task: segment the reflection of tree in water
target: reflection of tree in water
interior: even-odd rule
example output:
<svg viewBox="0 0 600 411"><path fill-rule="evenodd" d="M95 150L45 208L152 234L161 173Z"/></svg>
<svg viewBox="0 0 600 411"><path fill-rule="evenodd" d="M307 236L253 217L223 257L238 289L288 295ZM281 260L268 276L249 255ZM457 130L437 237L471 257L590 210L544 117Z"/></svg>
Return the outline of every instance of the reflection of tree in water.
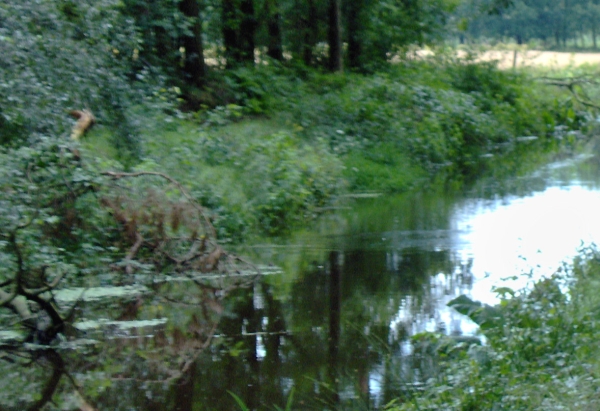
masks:
<svg viewBox="0 0 600 411"><path fill-rule="evenodd" d="M469 270L448 251L425 251L416 248L398 250L397 255L400 263L392 267L388 263L389 250L355 250L330 254L326 262L314 261L292 284L289 293L277 297L270 278L265 278L252 289L237 291L232 297L228 313L220 327L219 344L212 347L213 361L207 358L199 367L199 396L215 410L227 410L236 406L227 390L240 397L250 408L271 405L283 406L292 386L294 390L294 404L307 409L331 408L338 402L381 403L382 399L406 389L409 375L402 372L412 365L401 355L403 346L411 334L411 328L404 325L394 328L401 309L407 309L407 318L422 313L433 318L436 308L435 299L453 290L469 286ZM438 290L429 290L432 282L441 272L448 281Z"/></svg>
<svg viewBox="0 0 600 411"><path fill-rule="evenodd" d="M81 410L92 410L84 396L76 379L73 374L69 372L62 355L53 349L39 347L37 348L32 347L28 349L6 347L0 350L0 357L2 361L2 394L2 410L20 410L35 411L43 409L47 404L51 402L61 383L71 392L74 401Z"/></svg>
<svg viewBox="0 0 600 411"><path fill-rule="evenodd" d="M411 332L408 327L394 327L400 311L405 308L409 319L421 311L431 316L435 308L434 299L468 283L469 271L447 251L424 252L416 248L394 251L395 264L390 266L390 250L355 250L331 254L326 262L317 261L298 277L288 293L277 295L277 278L266 277L249 288L232 289L227 300L211 301L212 290L168 283L155 286L155 293L131 301L121 307L104 308L107 317L131 320L153 317L160 306L161 315L172 319L166 324L150 329L111 335L110 343L62 354L67 372L82 376L82 394L100 409L124 410L133 408L143 410L234 410L236 405L228 390L240 397L250 409L270 405L284 406L290 391L294 388L294 404L304 409L322 409L340 403L345 406L352 402L381 404L383 400L398 397L407 390L412 364L400 353ZM55 401L73 401L75 395L60 384ZM430 291L431 282L441 273L450 280L436 291ZM216 323L223 316L212 345L208 345ZM35 377L33 371L27 370L28 376Z"/></svg>
<svg viewBox="0 0 600 411"><path fill-rule="evenodd" d="M206 297L211 288L200 283L186 282L156 286L156 292L119 304L99 302L82 306L83 313L95 317L119 318L123 321L101 323L64 341L53 343L54 350L41 346L28 346L16 341L4 344L4 351L0 351L0 384L5 384L0 399L0 409L20 410L35 409L42 400L35 402L31 398L38 398L58 404L87 404L86 407L75 405L85 411L98 410L191 410L197 399L195 393L198 358L202 356L211 342L222 312L221 302ZM168 316L170 321L152 321L158 307L162 315Z"/></svg>

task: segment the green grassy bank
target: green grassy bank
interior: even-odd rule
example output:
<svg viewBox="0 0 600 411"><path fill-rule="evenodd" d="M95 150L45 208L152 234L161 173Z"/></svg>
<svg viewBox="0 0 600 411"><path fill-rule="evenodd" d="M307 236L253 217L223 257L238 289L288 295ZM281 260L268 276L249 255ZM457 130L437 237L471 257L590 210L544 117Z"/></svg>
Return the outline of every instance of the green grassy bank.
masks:
<svg viewBox="0 0 600 411"><path fill-rule="evenodd" d="M567 94L558 89L532 82L527 74L499 70L492 64L448 61L402 63L368 76L355 74L335 75L300 68L264 67L229 72L200 97L218 99L224 104L214 109L179 115L144 115L140 108L143 161L134 168L165 172L182 181L205 206L213 210L215 223L223 240L241 241L251 234L280 234L306 222L334 204L341 194L361 192L400 192L424 186L440 175L457 181L473 179L500 156L523 148L522 141L537 137L534 150L539 151L573 138L570 131L585 129L590 115L575 107ZM101 129L84 144L98 153L104 146Z"/></svg>

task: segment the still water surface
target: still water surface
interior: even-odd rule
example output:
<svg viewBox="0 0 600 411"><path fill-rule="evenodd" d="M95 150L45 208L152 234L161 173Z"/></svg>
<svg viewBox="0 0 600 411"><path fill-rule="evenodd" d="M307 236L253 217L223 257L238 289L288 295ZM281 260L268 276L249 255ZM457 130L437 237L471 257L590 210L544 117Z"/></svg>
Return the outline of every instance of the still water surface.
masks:
<svg viewBox="0 0 600 411"><path fill-rule="evenodd" d="M496 300L494 286L524 288L543 276L551 275L563 262L571 259L582 245L600 242L600 158L593 155L581 155L552 162L527 175L507 179L483 178L468 188L437 187L399 196L354 200L348 208L331 214L289 239L256 245L241 251L253 260L274 267L249 288L235 289L222 304L207 289L174 282L148 286L157 292L123 303L88 303L79 317L137 320L137 331L127 331L106 320L95 332L89 331L79 344L56 350L33 351L31 363L18 361L20 353L0 352L0 394L0 409L89 409L84 396L100 410L238 410L233 394L251 410L283 409L293 393L293 410L376 409L416 388L430 367L427 356L414 356L411 338L422 331L434 331L459 338L478 335L474 324L445 305L461 293L492 305ZM206 319L223 314L218 327ZM204 339L204 329L209 329L214 338Z"/></svg>
<svg viewBox="0 0 600 411"><path fill-rule="evenodd" d="M550 275L564 262L574 258L579 247L600 241L600 175L598 158L592 155L581 155L551 163L528 175L503 181L484 179L468 190L436 189L394 197L357 200L351 209L323 219L317 229L299 235L285 244L257 246L255 250L260 259L282 266L285 273L267 278L252 291L253 311L237 313L246 334L257 332L266 334L249 336L253 351L241 361L247 368L229 382L246 381L257 391L251 394L240 385L238 391L252 407L261 404L281 404L293 385L298 400L309 408L345 403L384 404L420 378L411 357L410 336L423 331L436 331L451 335L476 335L477 327L445 304L461 294L493 305L497 300L493 289L500 286L522 289L541 277ZM220 390L206 391L209 397Z"/></svg>

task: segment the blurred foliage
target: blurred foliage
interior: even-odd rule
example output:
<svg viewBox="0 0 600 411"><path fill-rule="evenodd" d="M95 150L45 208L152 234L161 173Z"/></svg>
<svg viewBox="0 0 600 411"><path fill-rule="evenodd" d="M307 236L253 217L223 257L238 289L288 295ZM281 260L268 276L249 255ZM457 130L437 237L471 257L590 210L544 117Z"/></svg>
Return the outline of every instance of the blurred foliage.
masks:
<svg viewBox="0 0 600 411"><path fill-rule="evenodd" d="M158 77L149 75L152 69L144 69L138 74L137 83L131 81L131 63L138 58L139 38L132 20L122 15L122 2L110 0L81 2L63 1L28 1L8 1L0 6L0 51L3 55L0 71L0 144L12 146L29 143L40 135L64 136L72 125L67 113L71 110L88 108L97 117L100 128L105 127L110 130L111 141L121 161L129 165L141 155L136 123L129 109L136 102L146 99L150 106Z"/></svg>
<svg viewBox="0 0 600 411"><path fill-rule="evenodd" d="M451 32L460 36L464 43L466 39L487 42L500 42L508 39L520 45L528 43L540 49L590 48L597 49L598 44L597 39L599 32L598 18L600 17L600 7L596 2L587 0L576 0L565 2L557 0L524 0L502 1L477 0L470 2L462 2L457 8L453 16L449 19L454 23Z"/></svg>
<svg viewBox="0 0 600 411"><path fill-rule="evenodd" d="M88 264L95 265L99 263L97 254L93 256L85 251L95 250L106 253L107 244L100 240L108 228L99 230L97 225L106 225L103 215L98 209L90 206L90 199L103 179L89 168L82 167L78 151L74 152L70 146L42 137L34 146L0 151L0 191L2 195L0 202L0 239L1 281L11 280L20 269L32 273L47 265L55 274L63 270L72 272L76 264L84 267ZM16 245L20 248L21 262L17 257ZM16 236L16 241L12 242L11 235Z"/></svg>

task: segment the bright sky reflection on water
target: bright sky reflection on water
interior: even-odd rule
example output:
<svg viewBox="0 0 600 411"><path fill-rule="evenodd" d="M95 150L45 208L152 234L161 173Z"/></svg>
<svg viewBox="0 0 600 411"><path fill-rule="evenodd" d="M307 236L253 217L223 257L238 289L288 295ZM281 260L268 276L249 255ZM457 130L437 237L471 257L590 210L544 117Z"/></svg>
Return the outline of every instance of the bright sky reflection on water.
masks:
<svg viewBox="0 0 600 411"><path fill-rule="evenodd" d="M444 331L450 334L477 335L478 326L446 305L449 301L463 293L474 299L494 306L499 300L494 287L509 287L516 291L530 288L535 281L551 275L565 263L571 263L581 247L600 243L600 197L598 163L592 156L578 156L573 159L549 164L532 175L513 181L515 187L538 187L518 194L496 194L491 197L479 193L496 191L490 182L455 202L449 214L447 230L434 235L424 235L418 246L432 251L440 247L449 251L468 272L472 280L464 287L443 272L431 278L430 287L436 306L433 314L424 312L416 313L401 306L391 324L393 330L401 324L408 324L409 333L414 334L423 331Z"/></svg>
<svg viewBox="0 0 600 411"><path fill-rule="evenodd" d="M563 261L570 261L577 253L577 249L583 244L599 243L600 239L600 192L585 187L576 183L566 187L552 187L524 198L506 198L492 203L481 200L468 200L464 206L457 209L453 223L459 238L457 243L466 245L460 252L463 258L473 258L472 272L476 280L471 291L473 299L493 304L497 299L492 290L493 286L506 286L516 289L524 288L531 279L526 276L521 275L514 279L502 281L500 279L510 277L514 278L516 274L533 272L533 279L550 275L558 269Z"/></svg>

